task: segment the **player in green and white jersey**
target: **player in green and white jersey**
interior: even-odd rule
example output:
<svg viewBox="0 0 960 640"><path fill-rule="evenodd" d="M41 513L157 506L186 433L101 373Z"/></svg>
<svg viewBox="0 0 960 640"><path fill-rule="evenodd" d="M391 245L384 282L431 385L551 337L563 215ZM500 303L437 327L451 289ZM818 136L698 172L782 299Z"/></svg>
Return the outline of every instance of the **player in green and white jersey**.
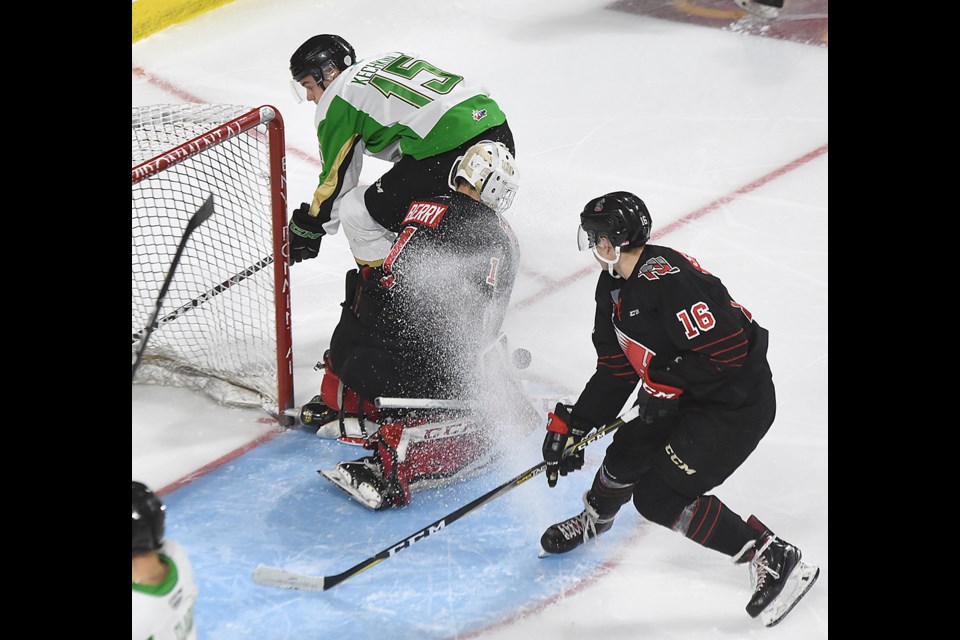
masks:
<svg viewBox="0 0 960 640"><path fill-rule="evenodd" d="M352 46L339 35L325 34L309 38L291 56L292 84L299 98L317 103L315 123L322 168L311 203L302 203L290 219L291 264L317 256L323 235L334 234L342 227L358 265L379 266L392 246L412 200L444 191L448 183L450 166L478 140L502 142L515 154L513 136L503 111L486 88L470 79L438 67L414 53L395 51L357 60ZM358 186L364 154L394 163L373 185Z"/></svg>
<svg viewBox="0 0 960 640"><path fill-rule="evenodd" d="M197 632L194 623L194 608L199 594L191 561L176 541L165 537L165 506L156 494L141 482L132 481L132 640L197 640Z"/></svg>

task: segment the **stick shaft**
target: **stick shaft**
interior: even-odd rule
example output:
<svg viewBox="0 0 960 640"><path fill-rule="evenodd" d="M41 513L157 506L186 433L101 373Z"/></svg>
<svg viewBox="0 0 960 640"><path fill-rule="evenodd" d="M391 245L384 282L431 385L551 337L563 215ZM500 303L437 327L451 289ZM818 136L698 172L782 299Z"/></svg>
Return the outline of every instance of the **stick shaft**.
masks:
<svg viewBox="0 0 960 640"><path fill-rule="evenodd" d="M265 267L273 263L274 257L270 255L265 257L194 299L182 305L158 320L155 313L150 323L142 330L132 335L132 343L136 343L149 329L151 331L177 318L192 309L197 307L236 284L256 273Z"/></svg>

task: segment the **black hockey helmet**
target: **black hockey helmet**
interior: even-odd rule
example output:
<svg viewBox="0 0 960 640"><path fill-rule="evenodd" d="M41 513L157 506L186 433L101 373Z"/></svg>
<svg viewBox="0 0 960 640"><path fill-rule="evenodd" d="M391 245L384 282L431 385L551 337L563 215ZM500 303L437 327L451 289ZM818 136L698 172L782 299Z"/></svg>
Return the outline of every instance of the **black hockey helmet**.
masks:
<svg viewBox="0 0 960 640"><path fill-rule="evenodd" d="M132 550L133 554L157 550L162 546L165 530L165 507L156 494L141 482L132 481Z"/></svg>
<svg viewBox="0 0 960 640"><path fill-rule="evenodd" d="M578 236L578 245L581 251L594 247L601 236L606 236L615 248L635 248L645 245L650 237L652 220L645 204L637 195L623 191L609 193L590 200L585 206L580 215L581 223Z"/></svg>
<svg viewBox="0 0 960 640"><path fill-rule="evenodd" d="M290 61L290 69L293 81L298 83L309 74L313 77L321 88L326 89L323 70L325 66L331 65L341 72L353 64L356 60L354 49L348 42L338 35L328 34L312 36L300 46L293 54Z"/></svg>

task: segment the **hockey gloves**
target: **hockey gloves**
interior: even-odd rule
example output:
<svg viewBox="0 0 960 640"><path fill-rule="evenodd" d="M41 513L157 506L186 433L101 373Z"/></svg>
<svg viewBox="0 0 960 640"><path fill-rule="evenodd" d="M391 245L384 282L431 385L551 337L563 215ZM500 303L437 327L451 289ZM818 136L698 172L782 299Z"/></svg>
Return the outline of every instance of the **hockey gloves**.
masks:
<svg viewBox="0 0 960 640"><path fill-rule="evenodd" d="M298 209L294 211L288 226L290 243L290 263L294 264L304 260L317 257L322 238L326 233L322 226L324 221L309 215L310 204L302 203Z"/></svg>
<svg viewBox="0 0 960 640"><path fill-rule="evenodd" d="M584 461L584 453L582 448L565 456L563 455L566 448L580 441L594 428L592 424L570 414L570 407L558 402L553 413L548 413L547 432L542 447L543 459L547 463L546 468L547 481L550 487L557 486L558 474L564 476L582 468Z"/></svg>
<svg viewBox="0 0 960 640"><path fill-rule="evenodd" d="M641 389L635 404L639 409L638 419L642 422L648 424L652 424L673 417L678 412L679 406L679 401L677 397L669 399L661 397L652 396L648 394Z"/></svg>
<svg viewBox="0 0 960 640"><path fill-rule="evenodd" d="M670 367L663 371L652 372L656 377L655 389L651 387L652 393L647 391L647 384L641 385L635 405L639 410L638 418L642 423L651 424L674 417L679 412L679 400L687 383L684 379L672 372ZM681 361L681 357L677 357L671 366L675 366Z"/></svg>

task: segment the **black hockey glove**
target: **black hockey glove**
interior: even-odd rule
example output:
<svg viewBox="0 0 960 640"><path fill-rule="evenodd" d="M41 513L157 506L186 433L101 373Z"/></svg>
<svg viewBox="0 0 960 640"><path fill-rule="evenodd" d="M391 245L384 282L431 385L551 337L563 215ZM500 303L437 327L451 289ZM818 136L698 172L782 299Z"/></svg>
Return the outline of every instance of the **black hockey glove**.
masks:
<svg viewBox="0 0 960 640"><path fill-rule="evenodd" d="M651 396L641 389L635 404L639 409L638 419L647 424L652 424L671 417L677 414L679 407L679 402L678 398L667 399L667 398Z"/></svg>
<svg viewBox="0 0 960 640"><path fill-rule="evenodd" d="M288 226L290 245L290 263L294 264L304 260L317 257L322 238L326 233L321 225L325 222L309 215L310 204L302 203L298 209L294 211Z"/></svg>
<svg viewBox="0 0 960 640"><path fill-rule="evenodd" d="M642 387L639 391L635 405L639 410L638 419L647 424L651 424L674 417L679 412L679 400L687 381L672 373L668 367L665 371L650 372L656 376L656 384L662 388L653 395L647 393ZM680 362L681 358L677 357L673 364ZM663 387L674 387L673 392Z"/></svg>
<svg viewBox="0 0 960 640"><path fill-rule="evenodd" d="M585 420L570 415L570 407L558 402L553 413L548 413L547 433L542 446L543 459L547 462L546 469L547 480L550 487L557 486L558 474L565 476L569 473L581 469L584 463L584 451L581 449L564 457L563 452L569 446L581 441L595 427Z"/></svg>

